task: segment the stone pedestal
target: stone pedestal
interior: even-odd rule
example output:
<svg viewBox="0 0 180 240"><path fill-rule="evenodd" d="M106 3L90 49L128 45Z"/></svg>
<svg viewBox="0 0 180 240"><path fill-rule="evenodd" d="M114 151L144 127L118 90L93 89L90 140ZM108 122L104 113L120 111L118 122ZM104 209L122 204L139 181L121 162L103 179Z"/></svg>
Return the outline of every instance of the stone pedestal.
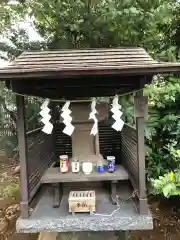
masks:
<svg viewBox="0 0 180 240"><path fill-rule="evenodd" d="M56 240L90 240L128 240L128 232L120 231L116 231L108 232L104 231L102 232L75 232L63 233L59 233Z"/></svg>

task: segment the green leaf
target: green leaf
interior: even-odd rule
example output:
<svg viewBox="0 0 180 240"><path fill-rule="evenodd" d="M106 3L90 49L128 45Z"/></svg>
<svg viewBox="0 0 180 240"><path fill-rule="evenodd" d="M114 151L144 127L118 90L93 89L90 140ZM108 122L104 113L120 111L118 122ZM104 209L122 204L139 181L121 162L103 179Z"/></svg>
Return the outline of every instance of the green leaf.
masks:
<svg viewBox="0 0 180 240"><path fill-rule="evenodd" d="M173 183L168 183L167 185L163 187L163 190L162 190L165 197L169 197L171 191L175 191L176 187L177 186Z"/></svg>

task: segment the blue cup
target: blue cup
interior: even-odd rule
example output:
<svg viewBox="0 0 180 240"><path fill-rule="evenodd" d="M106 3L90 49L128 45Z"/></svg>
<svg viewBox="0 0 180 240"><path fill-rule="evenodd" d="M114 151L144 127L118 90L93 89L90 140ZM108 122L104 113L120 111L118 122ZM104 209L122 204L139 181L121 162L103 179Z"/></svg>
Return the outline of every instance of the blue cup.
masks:
<svg viewBox="0 0 180 240"><path fill-rule="evenodd" d="M104 166L105 165L99 165L97 166L97 170L99 173L103 173L105 171Z"/></svg>

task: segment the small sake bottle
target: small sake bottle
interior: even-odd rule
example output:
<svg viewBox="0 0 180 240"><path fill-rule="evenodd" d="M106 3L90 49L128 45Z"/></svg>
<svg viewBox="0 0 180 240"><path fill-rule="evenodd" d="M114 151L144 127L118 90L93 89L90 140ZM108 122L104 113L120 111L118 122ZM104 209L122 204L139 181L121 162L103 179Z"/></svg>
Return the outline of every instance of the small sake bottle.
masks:
<svg viewBox="0 0 180 240"><path fill-rule="evenodd" d="M80 164L78 158L73 158L71 164L72 172L74 173L78 173L80 170Z"/></svg>

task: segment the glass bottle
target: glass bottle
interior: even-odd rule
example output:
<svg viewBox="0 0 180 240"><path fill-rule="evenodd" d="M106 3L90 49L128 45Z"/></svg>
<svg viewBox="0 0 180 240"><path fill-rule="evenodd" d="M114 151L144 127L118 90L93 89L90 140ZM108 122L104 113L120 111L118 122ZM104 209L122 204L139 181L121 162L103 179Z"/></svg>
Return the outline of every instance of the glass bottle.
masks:
<svg viewBox="0 0 180 240"><path fill-rule="evenodd" d="M115 157L113 156L107 156L108 166L108 171L109 173L113 173L115 170Z"/></svg>
<svg viewBox="0 0 180 240"><path fill-rule="evenodd" d="M71 164L71 168L73 173L78 173L80 170L80 164L78 158L73 158Z"/></svg>

